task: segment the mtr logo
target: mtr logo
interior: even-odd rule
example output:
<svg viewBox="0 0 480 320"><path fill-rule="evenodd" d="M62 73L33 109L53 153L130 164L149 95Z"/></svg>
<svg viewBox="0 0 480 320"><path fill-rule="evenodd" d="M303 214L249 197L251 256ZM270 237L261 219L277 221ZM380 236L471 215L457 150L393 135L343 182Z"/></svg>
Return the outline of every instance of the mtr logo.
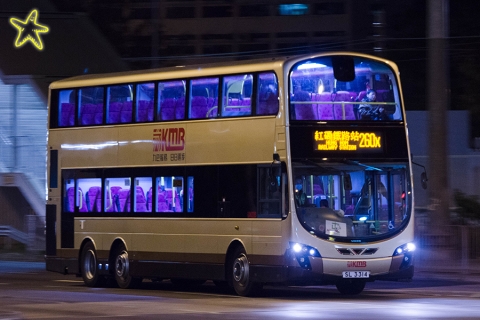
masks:
<svg viewBox="0 0 480 320"><path fill-rule="evenodd" d="M153 129L153 152L158 152L179 151L184 150L185 146L185 128L167 128L163 129Z"/></svg>

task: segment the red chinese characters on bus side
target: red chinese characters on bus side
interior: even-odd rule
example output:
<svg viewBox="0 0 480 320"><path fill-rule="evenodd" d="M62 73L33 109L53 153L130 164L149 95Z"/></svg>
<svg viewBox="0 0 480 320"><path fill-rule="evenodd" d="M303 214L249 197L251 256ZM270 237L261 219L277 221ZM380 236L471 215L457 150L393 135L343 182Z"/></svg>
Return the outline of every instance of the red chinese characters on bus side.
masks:
<svg viewBox="0 0 480 320"><path fill-rule="evenodd" d="M153 129L153 152L178 151L184 150L185 146L185 128L165 128L163 129Z"/></svg>

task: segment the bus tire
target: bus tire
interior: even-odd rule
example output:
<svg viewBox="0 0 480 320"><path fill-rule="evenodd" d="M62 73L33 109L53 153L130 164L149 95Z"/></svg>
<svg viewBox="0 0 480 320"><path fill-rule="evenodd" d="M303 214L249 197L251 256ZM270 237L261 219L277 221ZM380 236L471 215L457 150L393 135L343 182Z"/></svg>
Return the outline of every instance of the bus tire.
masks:
<svg viewBox="0 0 480 320"><path fill-rule="evenodd" d="M80 264L80 268L82 277L85 284L90 287L97 287L102 285L104 281L104 277L99 275L97 260L97 256L95 248L92 242L88 241L90 242L86 243L82 250Z"/></svg>
<svg viewBox="0 0 480 320"><path fill-rule="evenodd" d="M343 295L357 295L361 293L364 289L366 282L361 280L358 280L348 279L346 280L341 280L336 283L337 290Z"/></svg>
<svg viewBox="0 0 480 320"><path fill-rule="evenodd" d="M142 279L140 278L132 277L130 274L130 265L129 256L127 251L124 245L119 245L115 251L114 258L114 273L115 279L119 287L125 289L135 288L141 283Z"/></svg>
<svg viewBox="0 0 480 320"><path fill-rule="evenodd" d="M241 245L235 249L235 251L231 261L231 282L236 293L241 296L252 296L257 294L262 288L262 284L257 282L252 282L250 275L250 265L245 250Z"/></svg>

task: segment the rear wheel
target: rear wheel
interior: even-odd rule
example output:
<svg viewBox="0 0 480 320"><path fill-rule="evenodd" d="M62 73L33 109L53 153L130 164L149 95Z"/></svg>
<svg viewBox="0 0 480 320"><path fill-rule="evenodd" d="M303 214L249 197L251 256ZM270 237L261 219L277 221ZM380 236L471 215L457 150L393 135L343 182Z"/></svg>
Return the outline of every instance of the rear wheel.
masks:
<svg viewBox="0 0 480 320"><path fill-rule="evenodd" d="M97 266L97 257L95 248L92 242L88 242L82 249L80 266L81 272L82 277L85 284L90 287L94 287L101 286L104 281L104 277L99 275L99 272Z"/></svg>
<svg viewBox="0 0 480 320"><path fill-rule="evenodd" d="M130 274L130 265L129 256L127 251L124 245L120 245L117 249L114 256L114 263L115 269L114 267L115 278L117 283L120 288L133 288L139 285L142 279L133 277Z"/></svg>
<svg viewBox="0 0 480 320"><path fill-rule="evenodd" d="M241 296L252 296L258 293L262 288L262 284L257 282L252 282L250 274L250 265L246 253L245 249L242 247L238 247L235 252L231 261L231 282L236 293Z"/></svg>
<svg viewBox="0 0 480 320"><path fill-rule="evenodd" d="M343 295L356 295L361 293L364 289L366 282L361 280L346 279L348 280L343 279L336 283L337 290Z"/></svg>

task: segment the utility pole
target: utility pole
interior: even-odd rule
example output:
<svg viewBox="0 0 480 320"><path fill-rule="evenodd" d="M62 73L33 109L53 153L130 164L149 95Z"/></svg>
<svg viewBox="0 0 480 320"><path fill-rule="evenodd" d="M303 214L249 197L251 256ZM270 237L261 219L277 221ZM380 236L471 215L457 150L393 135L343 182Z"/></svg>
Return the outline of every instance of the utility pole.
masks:
<svg viewBox="0 0 480 320"><path fill-rule="evenodd" d="M448 134L446 117L450 102L449 65L448 52L449 4L449 0L427 0L427 43L428 47L427 62L427 99L429 122L429 181L428 185L429 195L429 203L431 223L438 227L448 224L449 220L449 200L450 196L448 188L448 167L447 148Z"/></svg>

